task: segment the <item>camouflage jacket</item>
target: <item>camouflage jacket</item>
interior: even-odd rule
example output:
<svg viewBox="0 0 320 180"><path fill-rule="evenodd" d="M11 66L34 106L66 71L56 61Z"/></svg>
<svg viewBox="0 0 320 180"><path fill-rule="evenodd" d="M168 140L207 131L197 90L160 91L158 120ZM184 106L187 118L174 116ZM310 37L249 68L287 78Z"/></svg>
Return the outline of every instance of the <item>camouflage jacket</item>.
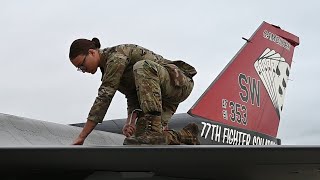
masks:
<svg viewBox="0 0 320 180"><path fill-rule="evenodd" d="M104 49L100 51L100 61L100 67L102 74L102 82L98 90L98 94L90 111L87 119L94 121L98 123L102 122L105 115L114 95L117 90L124 94L127 100L127 109L128 115L135 109L139 108L139 104L136 89L134 77L132 69L134 64L139 61L144 60L151 60L156 62L161 65L174 64L187 73L190 78L197 73L192 66L183 66L187 64L182 61L172 61L168 60L157 54L149 50L137 45L131 44L124 44Z"/></svg>

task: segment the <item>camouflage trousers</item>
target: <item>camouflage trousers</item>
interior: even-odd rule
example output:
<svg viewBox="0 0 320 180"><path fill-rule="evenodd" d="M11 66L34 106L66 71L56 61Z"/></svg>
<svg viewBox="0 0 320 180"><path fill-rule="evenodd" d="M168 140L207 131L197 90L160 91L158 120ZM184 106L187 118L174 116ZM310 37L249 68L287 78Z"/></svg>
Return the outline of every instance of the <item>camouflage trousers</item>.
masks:
<svg viewBox="0 0 320 180"><path fill-rule="evenodd" d="M168 123L172 116L175 112L179 104L187 98L190 94L193 88L194 84L192 79L184 75L180 69L172 67L165 67L155 62L147 60L143 60L136 63L133 67L133 71L135 79L136 88L141 109L145 115L151 112L161 112L161 121L162 127L167 127ZM164 131L164 136L166 137L168 144L180 144L177 132L170 130L168 131ZM169 71L175 71L178 76L172 76Z"/></svg>
<svg viewBox="0 0 320 180"><path fill-rule="evenodd" d="M138 62L133 66L133 70L135 81L138 98L141 108L144 114L147 114L151 112L160 112L161 116L162 126L165 127L167 126L169 120L175 112L179 104L187 98L190 94L193 88L194 84L192 79L184 75L182 71L178 68L174 69L177 73L177 77L170 76L171 67L165 67L153 61L147 60L143 60Z"/></svg>

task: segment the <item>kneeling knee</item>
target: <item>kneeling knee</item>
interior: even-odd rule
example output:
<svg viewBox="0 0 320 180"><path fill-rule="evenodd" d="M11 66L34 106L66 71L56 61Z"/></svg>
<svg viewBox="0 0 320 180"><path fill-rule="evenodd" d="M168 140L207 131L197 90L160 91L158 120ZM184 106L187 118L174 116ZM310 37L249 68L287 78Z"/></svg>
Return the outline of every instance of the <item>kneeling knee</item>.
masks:
<svg viewBox="0 0 320 180"><path fill-rule="evenodd" d="M146 60L142 60L137 62L133 65L133 70L144 68L144 64L146 63Z"/></svg>

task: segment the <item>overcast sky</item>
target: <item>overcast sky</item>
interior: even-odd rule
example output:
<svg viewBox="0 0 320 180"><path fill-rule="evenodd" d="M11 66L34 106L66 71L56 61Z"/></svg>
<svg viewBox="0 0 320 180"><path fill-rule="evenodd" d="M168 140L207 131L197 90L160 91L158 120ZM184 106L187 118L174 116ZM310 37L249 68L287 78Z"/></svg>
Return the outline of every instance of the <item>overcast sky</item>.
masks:
<svg viewBox="0 0 320 180"><path fill-rule="evenodd" d="M65 124L84 122L97 94L97 90L100 84L101 72L94 75L77 72L68 59L69 47L73 40L80 38L86 38L99 37L103 48L124 43L135 43L147 48L169 59L182 59L195 66L198 72L195 78L195 87L190 97L179 106L177 113L184 113L193 105L224 67L245 43L240 37L250 37L263 21L276 25L300 37L300 45L296 48L291 68L290 79L287 90L278 135L283 144L320 144L320 120L319 115L320 87L317 73L320 63L317 55L319 51L318 43L320 39L316 33L320 31L320 1L309 2L288 0L282 1L273 0L263 1L215 1L211 0L203 1L171 0L153 1L143 0L111 1L103 0L99 1L59 0L50 1L38 0L21 1L9 0L3 0L0 7L0 68L0 112L4 113L47 121ZM126 117L126 101L123 95L117 92L105 118L110 119Z"/></svg>

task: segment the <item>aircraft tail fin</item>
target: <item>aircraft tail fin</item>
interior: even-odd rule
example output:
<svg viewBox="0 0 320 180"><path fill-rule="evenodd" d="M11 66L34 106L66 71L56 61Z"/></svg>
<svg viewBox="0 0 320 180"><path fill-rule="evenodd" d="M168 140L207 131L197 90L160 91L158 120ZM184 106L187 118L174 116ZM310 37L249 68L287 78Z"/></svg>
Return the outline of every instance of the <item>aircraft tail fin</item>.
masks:
<svg viewBox="0 0 320 180"><path fill-rule="evenodd" d="M244 38L247 42L243 47L227 65L195 104L188 112L191 115L200 117L220 123L240 128L265 134L274 137L276 137L280 120L281 112L283 108L284 100L288 82L294 49L299 43L299 38L292 34L283 30L277 26L263 22L249 40Z"/></svg>

